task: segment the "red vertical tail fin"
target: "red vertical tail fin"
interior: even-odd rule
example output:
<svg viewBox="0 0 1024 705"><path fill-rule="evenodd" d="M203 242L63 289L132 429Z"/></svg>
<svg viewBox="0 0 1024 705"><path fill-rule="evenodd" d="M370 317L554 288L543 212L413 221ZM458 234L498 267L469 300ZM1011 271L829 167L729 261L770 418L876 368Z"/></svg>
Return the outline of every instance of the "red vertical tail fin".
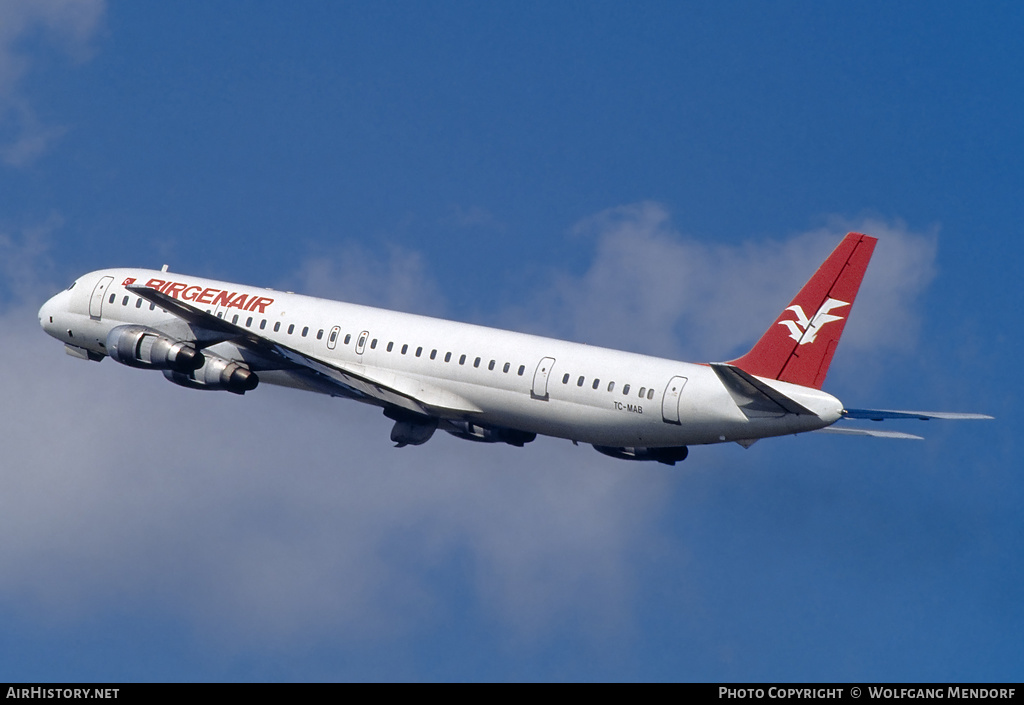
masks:
<svg viewBox="0 0 1024 705"><path fill-rule="evenodd" d="M863 234L849 233L826 260L749 352L731 363L750 374L820 389L822 385L875 246L877 239Z"/></svg>

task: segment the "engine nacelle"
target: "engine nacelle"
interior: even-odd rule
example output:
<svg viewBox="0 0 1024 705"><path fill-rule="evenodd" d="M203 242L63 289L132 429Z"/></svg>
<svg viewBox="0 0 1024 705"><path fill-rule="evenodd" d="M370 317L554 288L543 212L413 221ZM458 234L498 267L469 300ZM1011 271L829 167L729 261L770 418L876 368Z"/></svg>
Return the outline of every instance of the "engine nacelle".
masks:
<svg viewBox="0 0 1024 705"><path fill-rule="evenodd" d="M446 421L444 430L453 435L460 438L477 442L492 443L505 443L519 447L536 439L536 433L501 427L486 427L466 421Z"/></svg>
<svg viewBox="0 0 1024 705"><path fill-rule="evenodd" d="M188 373L201 367L205 358L191 342L174 340L153 329L138 325L124 325L113 328L108 334L106 344L107 351L111 358L120 363L137 368L168 370L183 373Z"/></svg>
<svg viewBox="0 0 1024 705"><path fill-rule="evenodd" d="M403 447L409 445L421 445L429 440L438 427L439 419L435 417L426 416L395 407L389 407L384 410L384 415L395 421L390 436L391 440L396 443L396 447Z"/></svg>
<svg viewBox="0 0 1024 705"><path fill-rule="evenodd" d="M258 376L250 370L239 364L219 357L207 354L204 358L204 364L199 368L187 373L170 370L165 370L164 375L168 380L178 385L193 389L210 390L222 390L241 395L256 388L259 381Z"/></svg>
<svg viewBox="0 0 1024 705"><path fill-rule="evenodd" d="M614 458L641 461L654 461L668 465L675 465L676 462L684 460L688 454L688 447L684 446L674 447L656 447L652 448L638 447L611 447L594 445L593 447L599 452Z"/></svg>

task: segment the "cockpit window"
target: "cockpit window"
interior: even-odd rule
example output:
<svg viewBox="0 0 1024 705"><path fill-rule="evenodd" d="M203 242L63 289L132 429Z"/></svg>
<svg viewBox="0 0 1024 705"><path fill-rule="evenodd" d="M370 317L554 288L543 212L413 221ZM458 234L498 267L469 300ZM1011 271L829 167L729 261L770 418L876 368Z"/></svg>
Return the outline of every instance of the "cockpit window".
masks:
<svg viewBox="0 0 1024 705"><path fill-rule="evenodd" d="M74 281L68 286L66 290L70 291L71 290L75 287L78 282L77 281Z"/></svg>

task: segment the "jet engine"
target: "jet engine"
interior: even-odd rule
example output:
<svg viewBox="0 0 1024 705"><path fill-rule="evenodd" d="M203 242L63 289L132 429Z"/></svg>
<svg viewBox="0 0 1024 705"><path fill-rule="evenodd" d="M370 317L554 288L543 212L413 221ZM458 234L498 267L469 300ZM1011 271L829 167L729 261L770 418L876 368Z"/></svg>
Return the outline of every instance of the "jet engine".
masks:
<svg viewBox="0 0 1024 705"><path fill-rule="evenodd" d="M505 443L518 447L523 447L525 443L529 443L536 439L536 433L501 427L491 427L483 426L466 421L446 421L444 430L456 437L477 442L492 443Z"/></svg>
<svg viewBox="0 0 1024 705"><path fill-rule="evenodd" d="M181 372L169 369L164 371L164 376L170 381L181 386L193 389L210 390L222 390L241 395L256 388L259 381L258 376L250 370L240 364L210 354L206 354L202 365L193 371L187 372Z"/></svg>
<svg viewBox="0 0 1024 705"><path fill-rule="evenodd" d="M668 465L675 465L676 462L684 460L688 454L688 447L684 446L674 447L656 447L652 448L638 447L614 447L594 445L593 447L600 453L619 459L643 461L654 461Z"/></svg>
<svg viewBox="0 0 1024 705"><path fill-rule="evenodd" d="M138 325L124 325L113 328L107 336L106 347L111 358L123 364L137 368L166 370L186 374L201 367L204 363L204 355L197 350L193 343L171 339L153 329Z"/></svg>
<svg viewBox="0 0 1024 705"><path fill-rule="evenodd" d="M429 440L438 427L439 418L422 415L396 407L386 407L383 412L386 417L395 421L390 436L391 440L396 443L396 447L403 447L407 445L421 445Z"/></svg>

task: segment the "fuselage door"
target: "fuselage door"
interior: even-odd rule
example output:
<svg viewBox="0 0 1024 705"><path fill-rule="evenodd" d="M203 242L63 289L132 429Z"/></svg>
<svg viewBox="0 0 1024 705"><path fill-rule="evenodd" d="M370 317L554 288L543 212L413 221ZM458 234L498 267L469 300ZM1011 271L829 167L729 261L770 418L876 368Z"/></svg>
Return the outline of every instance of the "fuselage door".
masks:
<svg viewBox="0 0 1024 705"><path fill-rule="evenodd" d="M532 398L545 401L549 399L547 388L548 382L552 367L555 362L554 358L546 357L539 362L535 372L531 394Z"/></svg>
<svg viewBox="0 0 1024 705"><path fill-rule="evenodd" d="M91 297L89 310L91 319L100 320L103 302L106 293L113 279L113 276L103 276L97 283L94 289Z"/></svg>
<svg viewBox="0 0 1024 705"><path fill-rule="evenodd" d="M369 331L362 331L359 335L357 340L356 347L355 351L361 363L362 358L369 335Z"/></svg>
<svg viewBox="0 0 1024 705"><path fill-rule="evenodd" d="M663 420L667 423L680 425L679 402L681 397L681 393L687 381L685 377L677 376L672 378L667 385L663 397Z"/></svg>
<svg viewBox="0 0 1024 705"><path fill-rule="evenodd" d="M227 312L228 307L226 303L222 301L222 302L217 304L212 310L212 314L216 316L217 318L228 319Z"/></svg>
<svg viewBox="0 0 1024 705"><path fill-rule="evenodd" d="M340 332L340 326L334 326L331 330L327 341L327 345L328 349L333 350L335 349Z"/></svg>

